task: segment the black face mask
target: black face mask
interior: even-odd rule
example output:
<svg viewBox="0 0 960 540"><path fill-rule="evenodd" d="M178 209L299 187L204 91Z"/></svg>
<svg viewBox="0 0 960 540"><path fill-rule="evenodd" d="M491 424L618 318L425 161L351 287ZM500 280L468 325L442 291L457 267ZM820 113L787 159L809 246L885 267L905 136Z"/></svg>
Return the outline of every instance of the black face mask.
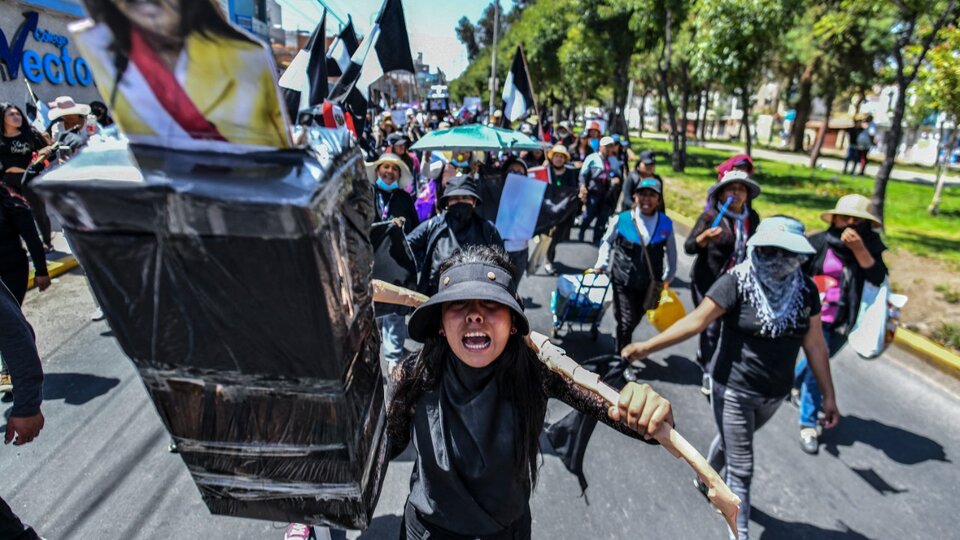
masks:
<svg viewBox="0 0 960 540"><path fill-rule="evenodd" d="M468 223L474 212L474 207L468 203L461 203L463 202L451 205L447 207L447 213L448 219L454 224L464 224Z"/></svg>

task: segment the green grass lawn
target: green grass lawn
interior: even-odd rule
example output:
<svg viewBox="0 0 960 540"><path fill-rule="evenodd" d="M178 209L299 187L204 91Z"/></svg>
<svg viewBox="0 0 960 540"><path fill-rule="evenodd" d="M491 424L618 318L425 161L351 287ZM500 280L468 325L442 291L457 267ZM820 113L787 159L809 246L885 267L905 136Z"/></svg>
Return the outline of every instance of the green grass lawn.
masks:
<svg viewBox="0 0 960 540"><path fill-rule="evenodd" d="M933 194L933 186L891 180L887 187L885 239L890 248L904 248L912 253L944 260L960 269L960 187L945 187L939 216L930 216L926 211ZM832 208L839 197L853 192L871 197L874 180L863 177L855 177L828 170L813 170L808 167L756 159L755 179L761 184L763 192L753 205L763 218L784 213L801 220L809 230L822 230L826 225L820 218L821 213ZM670 166L671 145L666 141L631 138L634 152L648 149L656 152L658 173L666 179L665 201L669 208L695 219L702 211L707 188L716 181L715 167L732 155L728 152L688 146L688 163L684 173L675 173Z"/></svg>

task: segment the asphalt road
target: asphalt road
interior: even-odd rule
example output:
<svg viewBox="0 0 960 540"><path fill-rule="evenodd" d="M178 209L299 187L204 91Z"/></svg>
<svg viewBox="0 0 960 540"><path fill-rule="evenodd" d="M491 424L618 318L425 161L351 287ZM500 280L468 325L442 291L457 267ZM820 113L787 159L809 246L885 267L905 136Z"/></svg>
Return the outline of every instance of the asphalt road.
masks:
<svg viewBox="0 0 960 540"><path fill-rule="evenodd" d="M47 293L29 292L25 310L36 329L46 372L44 412L48 421L40 437L29 446L0 448L1 494L21 517L48 539L282 539L286 524L215 516L209 514L178 455L167 452L168 438L130 362L121 352L105 323L88 320L94 308L82 275L75 273L61 277ZM957 385L894 349L875 361L863 361L846 349L832 363L843 418L838 428L824 435L821 454L811 458L799 449L796 409L786 403L756 437L756 469L752 493L753 509L752 538L772 539L960 538L960 518L956 509L960 470L954 463L960 453L960 394ZM692 487L692 471L658 447L640 444L600 425L587 451L586 473L591 485L583 498L575 477L566 471L555 456L545 454L539 482L532 501L535 539L595 538L723 539L727 531L721 518ZM704 454L715 431L707 402L699 391L699 369L690 361L696 349L692 340L654 356L641 375L673 403L679 430ZM349 538L395 538L412 466L408 454L390 464L373 525L365 533L351 532ZM550 324L549 299L556 278L529 275L521 285L534 329L547 330ZM586 333L563 333L561 343L573 357L583 359L612 351L613 312L603 320L601 339L594 344ZM587 244L561 244L558 258L570 272L592 265L596 250ZM685 299L689 260L682 256L677 286ZM566 407L554 402L549 414L558 419ZM654 332L646 322L636 333L638 340Z"/></svg>

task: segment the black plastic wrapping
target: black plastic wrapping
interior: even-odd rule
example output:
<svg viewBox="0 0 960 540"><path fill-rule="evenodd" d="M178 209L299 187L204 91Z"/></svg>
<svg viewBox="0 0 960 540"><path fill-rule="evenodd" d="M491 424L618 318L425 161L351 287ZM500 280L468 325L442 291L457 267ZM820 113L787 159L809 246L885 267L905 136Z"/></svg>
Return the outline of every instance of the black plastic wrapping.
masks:
<svg viewBox="0 0 960 540"><path fill-rule="evenodd" d="M180 152L148 147L129 147L117 138L98 141L33 185L55 211L124 352L131 358L207 505L213 513L272 520L323 524L362 529L369 524L386 469L383 390L370 286L373 253L368 234L375 210L361 155L344 130L314 130L309 150L237 155Z"/></svg>

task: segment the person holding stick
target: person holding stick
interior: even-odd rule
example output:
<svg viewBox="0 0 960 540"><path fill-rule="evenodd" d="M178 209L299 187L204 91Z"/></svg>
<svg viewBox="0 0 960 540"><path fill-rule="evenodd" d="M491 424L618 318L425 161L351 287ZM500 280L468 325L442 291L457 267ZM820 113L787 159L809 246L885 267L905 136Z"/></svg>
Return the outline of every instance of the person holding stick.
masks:
<svg viewBox="0 0 960 540"><path fill-rule="evenodd" d="M717 280L696 309L662 333L644 342L630 344L620 352L625 359L639 363L651 354L696 335L717 319L724 318L720 345L712 370L713 383L711 401L718 432L711 445L709 455L710 464L718 471L725 467L727 485L742 500L737 522L740 540L749 538L750 501L749 496L754 467L753 434L771 418L792 388L796 357L802 346L823 396L824 427L833 428L839 419L828 359L828 351L821 326L819 294L813 280L803 272L802 263L816 251L805 237L803 224L793 218L778 216L763 221L749 242L747 258ZM697 487L705 491L698 478Z"/></svg>
<svg viewBox="0 0 960 540"><path fill-rule="evenodd" d="M616 406L608 407L600 396L576 386L571 380L549 370L524 341L530 329L516 292L514 272L505 253L499 248L473 246L455 253L440 269L439 292L415 311L408 324L410 337L425 344L419 355L406 358L394 373L395 391L388 413L389 450L393 457L402 452L413 438L417 454L400 538L499 538L526 539L531 537L530 495L536 483L539 442L548 397L558 399L634 438L647 438L665 424L673 426L671 404L646 385L626 384Z"/></svg>
<svg viewBox="0 0 960 540"><path fill-rule="evenodd" d="M707 206L691 230L684 244L684 250L687 255L696 256L691 270L691 293L695 307L701 304L707 291L724 272L743 262L746 256L746 244L760 223L760 217L752 207L752 203L761 192L760 186L744 170L732 169L723 174L719 181L708 189ZM703 370L702 393L710 395L710 382L708 365L714 354L720 334L720 321L715 321L700 334L696 360Z"/></svg>

